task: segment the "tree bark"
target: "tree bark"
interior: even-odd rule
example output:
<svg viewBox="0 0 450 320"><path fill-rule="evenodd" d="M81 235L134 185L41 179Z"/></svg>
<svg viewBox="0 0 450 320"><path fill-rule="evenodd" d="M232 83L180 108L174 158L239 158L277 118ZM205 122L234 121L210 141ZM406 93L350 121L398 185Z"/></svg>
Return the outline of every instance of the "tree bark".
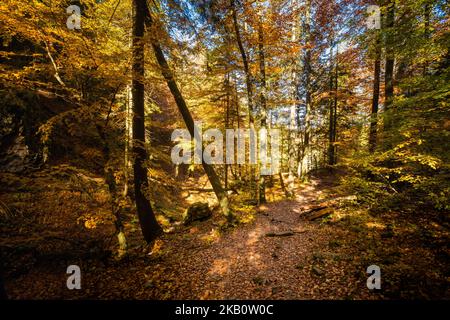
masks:
<svg viewBox="0 0 450 320"><path fill-rule="evenodd" d="M291 190L288 190L285 185L282 171L283 171L283 158L281 155L280 160L280 165L279 176L281 189L282 189L284 193L286 198L290 198L292 195ZM281 127L281 154L283 154L284 147L283 130ZM289 178L291 178L291 171L289 171ZM289 140L290 133L288 134L288 138ZM289 162L288 165L289 167Z"/></svg>
<svg viewBox="0 0 450 320"><path fill-rule="evenodd" d="M337 163L337 148L336 144L337 138L337 116L338 98L339 98L338 94L339 86L338 87L339 81L339 48L337 45L336 50L336 55L335 60L336 58L335 69L335 75L334 79L335 83L334 88L334 95L333 114L332 121L333 119L332 142L332 148L333 152L332 154L333 156L332 163L335 164Z"/></svg>
<svg viewBox="0 0 450 320"><path fill-rule="evenodd" d="M335 156L334 155L335 151L334 140L335 131L334 126L334 117L335 117L333 100L330 99L329 112L329 134L328 141L329 139L328 154L328 164L331 166L335 164L334 161ZM333 40L330 51L330 95L335 89L337 92L337 88L335 88L335 73L333 72L334 68L333 69L334 64L333 57Z"/></svg>
<svg viewBox="0 0 450 320"><path fill-rule="evenodd" d="M300 74L300 68L299 64L300 60L295 54L292 60L292 81L293 85L292 98L293 101L290 107L290 119L288 141L288 184L287 188L289 193L292 194L294 190L294 173L296 170L296 160L299 160L300 146L296 144L296 138L299 137L300 122L299 113L301 97L300 96ZM292 36L291 40L293 44L298 41L299 29L299 19L295 17L292 29ZM298 1L294 0L292 10L295 11L298 9Z"/></svg>
<svg viewBox="0 0 450 320"><path fill-rule="evenodd" d="M144 43L143 39L145 26L146 0L133 0L133 7L134 11L133 24L132 67L132 88L133 110L133 147L134 161L133 166L135 195L137 211L142 232L145 240L149 243L158 237L163 232L156 219L150 202L146 196L146 192L148 195L149 189L147 170L145 163L147 160L147 151L145 145L145 136L144 81L145 74L144 55Z"/></svg>
<svg viewBox="0 0 450 320"><path fill-rule="evenodd" d="M115 228L119 247L118 256L120 258L127 254L127 243L124 231L124 227L122 221L122 212L119 204L120 198L117 192L117 187L113 169L110 166L111 152L106 133L108 128L110 116L117 94L120 88L119 85L113 95L110 105L105 124L103 126L99 124L96 126L98 134L103 142L102 151L105 163L104 172L105 176L104 177L109 189L111 210L115 218Z"/></svg>
<svg viewBox="0 0 450 320"><path fill-rule="evenodd" d="M132 114L131 109L131 103L132 99L131 94L131 86L127 85L126 92L125 128L125 133L124 137L125 141L124 154L124 181L123 196L126 197L129 195L129 174L131 165L130 164L130 150L132 146L131 135L132 137L131 128L132 124L131 117Z"/></svg>
<svg viewBox="0 0 450 320"><path fill-rule="evenodd" d="M226 103L225 122L225 129L229 129L230 121L230 77L228 73L226 76L225 82L226 98ZM229 166L225 160L224 169L224 185L226 191L228 188L228 172Z"/></svg>
<svg viewBox="0 0 450 320"><path fill-rule="evenodd" d="M379 102L380 90L380 82L381 60L381 51L380 36L377 32L376 37L376 41L374 69L373 95L372 98L371 119L370 121L369 144L369 150L372 154L375 150L377 142L378 115Z"/></svg>
<svg viewBox="0 0 450 320"><path fill-rule="evenodd" d="M235 102L237 122L237 129L240 129L241 127L240 107L237 83L237 81L238 80L234 79L234 98ZM241 164L237 164L237 170L239 178L240 180L242 176L242 169Z"/></svg>
<svg viewBox="0 0 450 320"><path fill-rule="evenodd" d="M254 124L254 118L253 114L254 110L253 101L253 86L252 88L253 83L252 78L249 67L248 59L243 45L238 23L237 16L235 1L234 0L230 0L232 10L233 22L236 38L236 39L241 56L244 67L244 71L246 79L247 94L249 113L249 118L250 124Z"/></svg>
<svg viewBox="0 0 450 320"><path fill-rule="evenodd" d="M264 46L264 39L263 28L262 24L261 17L259 17L258 26L258 46L259 60L261 89L260 95L261 117L261 129L267 129L267 113L266 92L267 88L266 87L265 59ZM265 176L260 175L259 184L259 203L266 203L265 187L266 188ZM268 139L267 137L266 147L268 147Z"/></svg>
<svg viewBox="0 0 450 320"><path fill-rule="evenodd" d="M188 130L193 138L194 136L194 130L195 126L194 121L185 101L180 91L157 39L153 38L151 43L154 53L161 70L163 76L172 94ZM206 163L202 156L202 165L207 175L215 194L219 201L219 204L225 217L227 218L228 222L232 222L234 218L229 208L229 203L226 191L222 186L219 177L212 166ZM148 29L151 29L153 25L153 19L147 6L144 11L147 17L146 22L147 20Z"/></svg>
<svg viewBox="0 0 450 320"><path fill-rule="evenodd" d="M430 21L432 9L432 5L429 3L425 3L424 6L424 18L425 22L424 31L424 36L426 41L429 41L431 33L430 26ZM429 62L425 61L423 68L423 76L425 76L428 74Z"/></svg>
<svg viewBox="0 0 450 320"><path fill-rule="evenodd" d="M394 47L394 36L395 14L395 1L389 0L386 5L387 10L386 17L386 23L387 35L385 41L386 52L385 71L385 111L389 111L392 107L394 94L394 81L393 77L394 73L394 64L395 62L393 45ZM392 125L392 114L388 114L385 123L385 130L388 131L391 129Z"/></svg>
<svg viewBox="0 0 450 320"><path fill-rule="evenodd" d="M254 132L255 128L254 112L253 97L253 81L249 66L248 58L243 45L238 22L237 16L236 5L234 0L230 0L230 4L232 11L233 23L236 39L243 63L246 82L247 96L248 105L249 121L249 126L251 131ZM255 177L255 172L254 167L251 167L250 172L250 187L253 191L254 187ZM252 150L249 151L252 153Z"/></svg>
<svg viewBox="0 0 450 320"><path fill-rule="evenodd" d="M305 119L304 136L301 156L299 160L298 175L299 177L303 177L306 173L308 169L307 166L307 159L309 151L310 145L310 125L311 99L311 51L310 47L311 43L311 0L306 0L305 5L305 16L304 35L306 42L306 47L304 53L304 68L305 78L304 82L305 90Z"/></svg>

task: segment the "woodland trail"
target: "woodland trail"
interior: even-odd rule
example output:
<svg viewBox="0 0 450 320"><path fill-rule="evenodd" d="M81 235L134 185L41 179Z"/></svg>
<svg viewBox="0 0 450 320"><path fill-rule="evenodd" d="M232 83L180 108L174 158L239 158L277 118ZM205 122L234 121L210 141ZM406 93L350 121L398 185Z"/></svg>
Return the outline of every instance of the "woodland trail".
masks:
<svg viewBox="0 0 450 320"><path fill-rule="evenodd" d="M348 238L348 232L341 227L320 222L310 222L300 216L301 212L325 197L332 197L333 177L327 176L313 179L297 189L295 199L270 202L258 208L249 206L249 221L240 224L234 228L219 232L221 215L217 214L210 220L199 222L164 235L153 248L142 245L142 238L138 228L128 230L129 249L127 258L117 261L96 251L90 244L105 239L113 233L110 226L92 233L84 231L83 235L90 238L80 238L79 227L76 223L78 212L83 209L77 207L72 194L66 195L66 202L74 204L66 210L45 212L55 226L72 226L73 232L61 234L60 238L74 239L69 242L54 239L49 242L36 235L36 240L31 247L15 258L10 257L12 271L6 286L12 298L32 299L37 296L45 298L85 299L299 299L328 298L332 299L363 298L369 293L365 285L365 270L354 261L353 246L341 246ZM71 264L79 265L83 273L83 290L69 291L66 287L66 267ZM54 208L55 204L46 202L35 193L36 201L46 208ZM267 237L267 233L278 233L284 231L294 232L289 236ZM62 198L53 194L44 198L48 200ZM59 254L49 253L52 247L57 248ZM104 207L94 207L90 210L98 212ZM206 198L207 194L201 193L195 196ZM30 223L30 227L35 227L37 223Z"/></svg>
<svg viewBox="0 0 450 320"><path fill-rule="evenodd" d="M438 272L445 269L445 257L438 248L431 251L429 246L418 242L407 227L410 220L398 220L395 232L380 228L380 219L347 209L341 212L338 208L332 217L309 221L301 215L308 208L339 196L334 176L327 175L312 177L308 183L298 186L294 199L273 201L259 207L248 206L240 224L235 227L221 231L221 216L218 212L209 220L178 227L172 232L164 234L152 247L144 245L139 229L132 225L127 226L128 256L120 260L113 259L109 250L102 251L101 242L114 246L114 228L109 224L93 229L87 229L77 223L80 210L85 210L79 198L61 188L43 194L35 192L30 200L21 202L25 211L30 201L40 205L39 210L10 221L8 233L18 236L0 239L1 248L20 248L16 250L8 249L6 288L11 299L56 299L312 299L368 299L403 298L412 295L424 298L448 296L448 288ZM366 285L367 275L366 268L374 263L383 267L383 291L371 292ZM82 271L82 290L67 290L67 265L78 264ZM432 283L433 292L417 288L416 283ZM99 205L88 210L108 214L108 207ZM56 211L51 209L56 207L64 198L65 206ZM35 177L36 184L43 185L42 177ZM399 293L398 282L408 289ZM266 236L271 233L278 235L289 232L287 236ZM207 194L202 192L194 196L207 198ZM23 241L24 229L28 235L27 242ZM54 227L52 233L45 227L50 225ZM429 276L424 270L435 270ZM411 277L421 281L409 281ZM47 178L46 183L55 183Z"/></svg>
<svg viewBox="0 0 450 320"><path fill-rule="evenodd" d="M330 181L314 179L302 189L297 191L295 199L271 203L261 207L254 221L222 235L217 241L206 247L189 237L190 249L187 250L185 240L172 245L177 254L172 256L172 262L165 261L163 271L157 275L172 274L177 280L172 282L176 289L169 286L170 291L159 292L155 283L155 292L158 298L183 299L309 299L320 298L341 299L354 297L357 291L368 291L360 276L362 270L352 269L351 264L352 256L336 247L330 248L329 244L340 243L337 238L344 237L344 231L314 222L309 222L301 218L299 213L312 205L331 185ZM267 237L267 233L282 233L287 231L293 232L293 236ZM191 233L200 235L206 231L204 226L191 228ZM180 251L175 248L185 248Z"/></svg>

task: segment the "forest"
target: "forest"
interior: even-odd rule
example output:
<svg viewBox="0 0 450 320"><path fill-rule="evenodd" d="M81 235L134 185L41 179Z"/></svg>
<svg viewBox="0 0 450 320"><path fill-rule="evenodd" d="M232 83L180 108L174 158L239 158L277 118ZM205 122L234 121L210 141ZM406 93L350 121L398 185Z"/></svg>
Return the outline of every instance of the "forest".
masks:
<svg viewBox="0 0 450 320"><path fill-rule="evenodd" d="M0 1L0 296L10 299L129 300L450 300L450 2L444 0L4 0Z"/></svg>

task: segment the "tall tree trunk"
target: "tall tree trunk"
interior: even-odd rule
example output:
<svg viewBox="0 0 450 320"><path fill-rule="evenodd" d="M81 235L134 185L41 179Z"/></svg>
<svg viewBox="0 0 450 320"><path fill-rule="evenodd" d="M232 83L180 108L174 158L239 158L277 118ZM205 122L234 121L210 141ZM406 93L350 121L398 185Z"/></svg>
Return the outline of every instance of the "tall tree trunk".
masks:
<svg viewBox="0 0 450 320"><path fill-rule="evenodd" d="M328 163L330 166L334 165L334 129L334 102L333 104L334 98L332 101L330 98L329 111L329 134L328 141L329 139L328 152ZM333 59L333 42L335 41L331 41L330 58L330 95L333 90L337 90L334 85L334 79L335 75L333 71L334 62Z"/></svg>
<svg viewBox="0 0 450 320"><path fill-rule="evenodd" d="M427 42L430 38L431 33L430 26L430 22L432 9L432 5L429 3L425 3L424 6L424 21L425 19L424 34L425 39ZM423 67L423 74L425 77L428 73L429 64L426 60Z"/></svg>
<svg viewBox="0 0 450 320"><path fill-rule="evenodd" d="M284 146L283 131L283 127L281 127L281 150L280 165L279 176L281 189L282 189L284 193L286 198L290 198L292 195L291 191L287 189L285 185L282 170L283 172L283 158ZM288 131L288 140L290 135L290 134ZM288 165L289 167L289 162Z"/></svg>
<svg viewBox="0 0 450 320"><path fill-rule="evenodd" d="M331 166L337 163L336 145L337 125L337 117L338 95L338 78L339 74L338 73L339 67L336 55L336 61L334 70L334 74L331 81L333 95L334 97L330 104L329 113L329 137L328 160L328 164Z"/></svg>
<svg viewBox="0 0 450 320"><path fill-rule="evenodd" d="M338 97L339 88L338 83L339 85L339 48L337 45L336 49L336 53L335 74L334 82L335 81L334 89L335 89L334 93L333 118L332 117L333 123L332 138L333 154L333 158L332 163L335 164L337 163L337 148L336 144L337 140L337 113L338 101L339 95Z"/></svg>
<svg viewBox="0 0 450 320"><path fill-rule="evenodd" d="M229 129L230 123L230 79L229 72L226 76L225 82L226 98L226 103L225 122L225 129ZM225 161L224 170L224 182L225 190L228 190L228 172L229 166L227 162L228 161Z"/></svg>
<svg viewBox="0 0 450 320"><path fill-rule="evenodd" d="M149 193L149 188L147 172L145 165L147 158L147 152L145 144L145 121L144 98L144 79L145 75L144 56L144 43L143 39L145 26L146 0L133 0L134 11L133 14L133 34L132 57L132 86L133 108L133 144L134 164L133 162L135 197L138 216L144 239L149 243L159 236L163 232L156 219L149 200L145 195Z"/></svg>
<svg viewBox="0 0 450 320"><path fill-rule="evenodd" d="M124 198L129 196L130 172L132 166L131 162L130 151L132 147L132 92L132 85L130 81L126 86L125 122L125 133L124 140L125 138L124 163L124 167L123 171L124 177L124 185L122 193ZM129 35L129 47L132 51L133 43L133 30L130 30ZM132 14L133 16L134 5L132 8Z"/></svg>
<svg viewBox="0 0 450 320"><path fill-rule="evenodd" d="M157 39L152 38L152 47L156 58L161 70L162 74L165 79L185 123L187 128L193 138L195 136L194 131L195 126L194 121L185 101L180 91ZM225 217L227 218L228 222L232 222L234 218L229 208L229 202L226 191L222 186L219 177L212 166L206 163L202 156L202 165L212 186L214 192L219 201L219 204ZM147 16L148 29L151 29L153 25L153 19L147 6L143 11Z"/></svg>
<svg viewBox="0 0 450 320"><path fill-rule="evenodd" d="M294 101L291 105L290 110L290 121L288 139L288 170L288 185L287 187L289 192L293 192L294 186L294 174L296 158L296 147L299 148L295 144L295 140L298 133L296 130L296 123L297 115L296 117L297 109L297 93L294 93ZM297 92L297 89L294 90Z"/></svg>
<svg viewBox="0 0 450 320"><path fill-rule="evenodd" d="M234 79L234 87L235 99L236 109L237 125L237 129L240 129L241 127L240 107L240 104L238 92L237 79ZM242 168L241 164L237 164L237 168L239 179L243 178L242 177Z"/></svg>
<svg viewBox="0 0 450 320"><path fill-rule="evenodd" d="M127 243L125 235L123 222L122 219L122 211L121 207L119 203L121 197L117 193L117 187L116 182L112 168L105 169L106 178L105 179L108 186L109 191L111 198L111 209L115 217L115 227L119 246L118 253L119 258L123 257L127 252Z"/></svg>
<svg viewBox="0 0 450 320"><path fill-rule="evenodd" d="M378 115L379 102L380 90L380 82L381 60L381 50L380 35L377 31L375 45L376 46L375 51L374 74L373 91L372 101L371 116L370 124L369 141L369 150L372 154L375 150L377 142Z"/></svg>
<svg viewBox="0 0 450 320"><path fill-rule="evenodd" d="M254 107L253 102L253 82L252 77L249 66L248 58L243 45L240 31L237 16L237 11L236 7L235 0L230 0L230 3L232 11L233 23L236 39L243 63L246 82L247 96L249 119L249 126L251 131L255 133ZM253 165L250 170L250 186L253 192L254 188L255 176L255 171ZM254 150L250 150L250 158L255 157ZM257 196L257 191L255 195ZM254 159L255 161L258 159Z"/></svg>
<svg viewBox="0 0 450 320"><path fill-rule="evenodd" d="M395 9L395 0L388 0L386 6L387 13L386 14L386 23L387 35L385 41L386 52L385 71L385 110L388 111L391 109L393 101L394 95L394 81L393 77L394 73L394 65L395 61L394 54L394 41ZM388 131L392 128L392 114L388 114L385 124L385 130Z"/></svg>
<svg viewBox="0 0 450 320"><path fill-rule="evenodd" d="M258 46L259 60L261 89L260 95L261 117L261 128L267 130L267 114L266 91L267 91L266 84L265 62L264 43L264 39L263 30L262 19L263 18L259 17L258 26ZM266 186L265 180L265 176L260 175L259 186L259 203L265 203L266 199L265 190ZM266 146L268 149L268 137L266 137Z"/></svg>
<svg viewBox="0 0 450 320"><path fill-rule="evenodd" d="M303 177L307 171L307 159L310 147L310 125L311 103L312 103L311 96L311 51L310 47L311 43L311 0L305 0L305 16L304 35L306 42L306 46L304 54L304 64L305 80L304 84L305 88L305 119L304 136L301 157L299 162L298 175L299 177Z"/></svg>
<svg viewBox="0 0 450 320"><path fill-rule="evenodd" d="M299 82L300 78L299 58L295 55L292 61L292 81L293 85L292 96L292 102L290 108L290 119L288 141L288 173L289 171L288 180L288 184L287 188L289 193L292 194L294 190L294 185L295 181L294 174L296 161L299 157L297 153L300 149L300 146L296 145L295 141L299 134L300 124L298 111L300 107L300 102L301 98L299 92L300 84ZM297 37L299 34L299 20L297 16L292 27L292 36L291 40L293 44L298 41ZM295 12L298 8L298 0L293 0L292 9Z"/></svg>
<svg viewBox="0 0 450 320"><path fill-rule="evenodd" d="M132 138L131 128L132 124L131 115L132 115L131 108L131 103L132 99L131 94L131 86L127 85L126 92L126 99L125 122L125 133L124 137L125 141L124 160L124 181L123 196L126 197L129 195L129 173L131 165L130 164L130 150L132 146L132 141L131 136Z"/></svg>
<svg viewBox="0 0 450 320"><path fill-rule="evenodd" d="M249 67L248 59L243 45L239 27L235 2L234 0L230 0L231 8L232 8L233 24L235 32L236 39L241 56L244 67L244 71L246 79L247 94L249 113L250 124L254 124L254 119L253 112L254 114L253 97L253 83L252 78Z"/></svg>
<svg viewBox="0 0 450 320"><path fill-rule="evenodd" d="M115 100L120 87L118 86L112 98L107 116L105 124L103 126L99 124L96 124L97 132L102 142L102 151L105 163L104 172L104 177L109 190L111 210L115 218L115 228L119 246L118 253L119 258L123 257L127 252L127 243L124 231L124 226L122 220L122 212L121 207L119 204L120 200L120 196L117 191L117 187L113 169L110 165L111 152L106 133L108 128L110 117Z"/></svg>

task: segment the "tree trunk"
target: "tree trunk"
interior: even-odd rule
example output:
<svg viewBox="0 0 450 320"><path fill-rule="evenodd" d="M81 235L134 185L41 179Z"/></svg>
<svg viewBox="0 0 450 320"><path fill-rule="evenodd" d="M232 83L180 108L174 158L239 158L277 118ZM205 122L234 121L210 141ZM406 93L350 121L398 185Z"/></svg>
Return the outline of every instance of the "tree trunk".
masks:
<svg viewBox="0 0 450 320"><path fill-rule="evenodd" d="M305 18L304 35L306 42L306 46L304 54L304 64L305 80L304 84L305 88L305 119L304 136L302 149L300 160L299 158L298 176L302 177L306 174L307 170L307 159L309 151L310 145L310 124L311 102L312 102L311 97L311 51L310 47L311 43L311 0L306 0L305 5Z"/></svg>
<svg viewBox="0 0 450 320"><path fill-rule="evenodd" d="M333 113L332 122L333 120L332 131L332 163L333 165L337 163L337 149L336 145L337 137L337 115L338 99L339 81L338 83L339 77L339 48L337 45L336 52L336 58L335 56L336 61L335 66L335 73L334 82L335 80L334 89L334 96Z"/></svg>
<svg viewBox="0 0 450 320"><path fill-rule="evenodd" d="M376 147L377 141L378 114L379 101L380 89L380 81L381 59L381 52L380 35L376 33L376 44L375 42L376 47L374 67L374 73L373 92L371 114L370 128L369 139L369 148L370 154L374 152Z"/></svg>
<svg viewBox="0 0 450 320"><path fill-rule="evenodd" d="M104 125L96 125L98 135L99 135L102 141L102 151L105 163L104 172L104 178L109 190L111 210L115 218L115 228L119 246L118 257L120 258L127 254L127 244L122 221L122 212L119 204L120 198L117 192L117 187L113 169L110 166L111 152L106 133L108 128L110 116L117 94L121 86L118 86L112 98L107 116L106 117L106 121Z"/></svg>
<svg viewBox="0 0 450 320"><path fill-rule="evenodd" d="M226 98L226 103L225 122L225 129L229 129L230 121L230 77L228 73L226 76L225 82ZM224 168L224 184L225 190L228 190L228 172L229 166L227 162L228 161L225 161Z"/></svg>
<svg viewBox="0 0 450 320"><path fill-rule="evenodd" d="M300 121L299 114L300 102L301 98L299 92L300 82L299 84L300 77L299 57L294 56L292 63L292 81L293 85L292 98L293 101L290 107L290 119L288 141L288 173L289 171L287 188L290 195L294 190L294 181L295 183L294 175L296 162L299 158L299 154L300 146L296 145L295 139L299 137ZM299 28L298 19L294 19L294 23L292 29L292 36L291 40L293 44L298 41L297 37L299 34ZM292 11L298 10L298 4L297 0L294 0Z"/></svg>
<svg viewBox="0 0 450 320"><path fill-rule="evenodd" d="M425 3L424 6L424 21L425 19L424 34L425 40L428 42L430 38L431 33L430 26L430 21L432 9L432 5L429 3ZM428 74L429 62L425 61L423 68L423 76L425 76Z"/></svg>
<svg viewBox="0 0 450 320"><path fill-rule="evenodd" d="M253 101L253 83L252 78L249 67L248 59L243 45L241 36L238 23L235 2L234 0L230 0L232 10L234 30L235 30L236 39L241 56L244 67L244 71L246 79L247 94L249 113L250 123L254 123L254 118L253 114L254 110Z"/></svg>
<svg viewBox="0 0 450 320"><path fill-rule="evenodd" d="M193 138L195 125L192 116L180 91L161 48L157 39L152 38L152 47L156 58L161 70L162 74L166 81L188 130ZM229 208L229 203L226 191L222 186L219 177L212 166L206 163L202 156L202 165L207 175L215 194L219 201L219 204L225 217L227 218L228 222L232 222L234 218ZM147 18L148 28L151 29L153 24L153 20L147 6L145 12L146 12Z"/></svg>
<svg viewBox="0 0 450 320"><path fill-rule="evenodd" d="M238 92L237 81L238 80L234 79L234 90L235 98L237 123L237 129L240 129L241 127L240 108L239 97ZM237 164L237 170L239 179L241 179L242 175L242 169L241 164Z"/></svg>
<svg viewBox="0 0 450 320"><path fill-rule="evenodd" d="M118 252L118 257L120 258L127 254L127 243L124 230L124 226L122 220L122 215L121 208L119 202L120 198L117 193L117 187L114 175L112 168L108 168L106 171L106 180L111 198L111 209L115 218L115 225L119 247Z"/></svg>
<svg viewBox="0 0 450 320"><path fill-rule="evenodd" d="M248 59L243 45L237 18L236 5L234 0L230 0L230 3L232 11L233 22L235 33L236 39L241 56L244 67L244 70L246 81L247 96L249 117L249 126L251 131L254 132L255 128L254 112L253 97L253 82L251 73L249 67ZM254 191L255 173L254 166L250 168L250 188ZM255 157L253 150L250 150L250 158Z"/></svg>
<svg viewBox="0 0 450 320"><path fill-rule="evenodd" d="M264 45L264 41L263 28L262 24L261 17L259 17L258 28L258 46L259 60L261 89L260 95L261 117L261 129L267 129L267 113L266 92L267 88L266 87L265 60ZM266 203L265 187L266 188L265 176L260 175L259 186L259 203ZM268 137L267 138L266 146L268 149Z"/></svg>
<svg viewBox="0 0 450 320"><path fill-rule="evenodd" d="M281 189L282 189L284 193L286 198L290 198L292 195L291 190L288 190L284 182L283 173L282 175L283 167L283 156L280 157L280 165L279 176ZM281 126L281 128L281 155L283 154L284 147L283 130ZM291 178L291 172L289 172L289 178ZM289 132L288 139L289 139L290 134Z"/></svg>
<svg viewBox="0 0 450 320"><path fill-rule="evenodd" d="M130 150L132 146L131 139L132 135L131 131L131 114L132 116L131 107L131 103L132 99L131 94L131 87L127 84L126 93L126 99L125 122L125 132L124 137L125 141L124 160L124 181L123 196L126 197L129 195L129 171L131 166L130 163Z"/></svg>
<svg viewBox="0 0 450 320"><path fill-rule="evenodd" d="M144 238L148 244L162 233L162 230L155 218L150 202L145 195L149 193L149 188L147 172L145 165L147 158L147 152L145 144L145 121L144 98L144 79L145 75L144 60L144 43L143 39L145 26L146 0L133 0L134 11L133 22L132 70L132 86L133 108L133 144L134 164L133 162L135 197L138 216Z"/></svg>
<svg viewBox="0 0 450 320"><path fill-rule="evenodd" d="M328 155L328 164L331 166L335 164L334 161L334 154L335 150L334 143L334 116L335 118L334 109L334 105L333 100L330 99L329 112L329 135L328 140L329 138ZM335 88L334 81L335 75L333 71L333 67L334 63L333 58L333 40L332 43L330 51L330 95L335 89L337 92L337 88Z"/></svg>
<svg viewBox="0 0 450 320"><path fill-rule="evenodd" d="M392 106L394 94L394 84L393 80L394 70L394 64L395 62L393 46L394 46L394 36L395 14L395 1L389 0L386 5L387 9L386 18L386 23L387 35L385 41L386 50L385 73L385 111L389 111ZM385 130L388 131L392 128L392 114L388 114L385 123Z"/></svg>

